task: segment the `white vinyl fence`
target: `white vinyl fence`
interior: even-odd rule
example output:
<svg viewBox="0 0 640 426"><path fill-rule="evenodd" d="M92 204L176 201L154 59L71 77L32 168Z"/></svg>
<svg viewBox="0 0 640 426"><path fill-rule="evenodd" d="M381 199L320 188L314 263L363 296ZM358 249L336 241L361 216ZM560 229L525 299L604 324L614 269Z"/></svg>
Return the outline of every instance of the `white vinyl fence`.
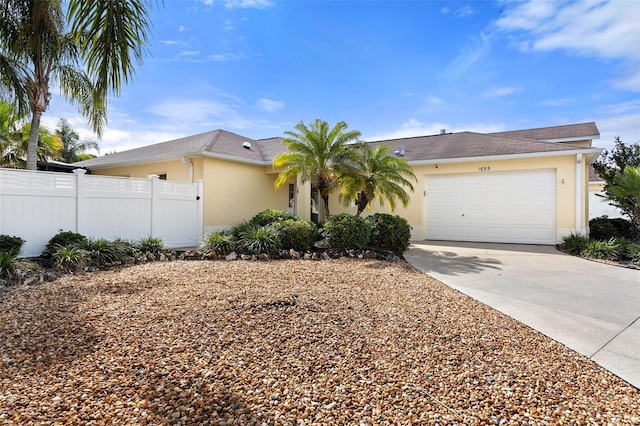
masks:
<svg viewBox="0 0 640 426"><path fill-rule="evenodd" d="M73 174L9 169L0 169L0 235L16 236L25 240L21 255L27 257L39 256L49 239L61 230L77 232L91 238L120 238L134 241L151 236L162 238L165 245L172 248L197 246L202 236L203 220L202 181L187 183L164 181L153 175L146 179L86 175L86 170L76 169Z"/></svg>

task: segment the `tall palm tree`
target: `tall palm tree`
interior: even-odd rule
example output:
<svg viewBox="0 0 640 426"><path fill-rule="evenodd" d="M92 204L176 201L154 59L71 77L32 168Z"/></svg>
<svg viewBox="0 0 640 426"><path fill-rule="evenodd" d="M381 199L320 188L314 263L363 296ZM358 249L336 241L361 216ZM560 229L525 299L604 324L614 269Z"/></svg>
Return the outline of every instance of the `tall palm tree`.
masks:
<svg viewBox="0 0 640 426"><path fill-rule="evenodd" d="M611 204L617 207L629 217L635 229L637 236L640 236L640 167L635 167L627 165L622 172L618 172L614 177L612 182L608 186L605 197L611 201Z"/></svg>
<svg viewBox="0 0 640 426"><path fill-rule="evenodd" d="M89 154L85 154L87 150L94 149L99 151L99 146L96 140L90 139L80 140L79 135L70 125L66 119L62 118L59 121L56 133L60 139L62 146L60 153L60 158L67 163L71 163L94 157L96 157Z"/></svg>
<svg viewBox="0 0 640 426"><path fill-rule="evenodd" d="M397 198L405 208L411 199L405 190L407 187L412 193L414 189L410 179L417 181L412 169L404 159L390 155L387 145L380 145L374 148L369 144L364 143L359 145L357 160L341 178L342 189L340 197L344 205L348 206L355 200L357 208L357 216L361 215L365 208L369 208L374 199L378 199L382 207L386 201L393 212Z"/></svg>
<svg viewBox="0 0 640 426"><path fill-rule="evenodd" d="M1 54L9 62L22 64L18 73L3 69L3 84L7 79L6 75L19 75L18 79L12 81L17 85L8 88L20 106L28 104L31 115L31 124L27 147L27 169L36 170L39 133L41 116L48 108L51 96L49 83L57 83L64 97L77 106L79 110L88 120L93 130L100 134L106 118L105 99L100 97L89 77L82 69L80 51L74 34L65 31L65 20L60 0L6 0L4 5L0 10L0 41Z"/></svg>
<svg viewBox="0 0 640 426"><path fill-rule="evenodd" d="M349 167L349 163L355 160L355 152L348 144L357 141L361 134L357 131L347 131L348 125L342 121L337 123L332 129L326 121L317 119L308 126L301 121L294 127L298 132L290 131L285 132L286 138L282 141L288 148L288 152L276 155L273 160L274 167L285 166L276 179L275 188L278 189L289 181L300 176L301 182L310 182L313 188L317 189L323 203L323 208L320 212L320 223L324 222L329 216L329 195L336 187L338 177Z"/></svg>
<svg viewBox="0 0 640 426"><path fill-rule="evenodd" d="M11 95L22 112L30 111L32 124L27 153L27 169L36 169L38 131L41 116L48 108L51 95L49 91L50 83L58 84L63 97L77 106L99 137L106 120L106 101L109 93L119 94L122 84L130 80L135 69L135 62L140 62L147 39L149 24L148 7L153 3L148 0L115 1L111 0L68 0L68 16L64 16L61 0L4 0L0 10L0 85L3 91ZM72 28L66 32L67 23ZM86 64L86 71L80 66Z"/></svg>

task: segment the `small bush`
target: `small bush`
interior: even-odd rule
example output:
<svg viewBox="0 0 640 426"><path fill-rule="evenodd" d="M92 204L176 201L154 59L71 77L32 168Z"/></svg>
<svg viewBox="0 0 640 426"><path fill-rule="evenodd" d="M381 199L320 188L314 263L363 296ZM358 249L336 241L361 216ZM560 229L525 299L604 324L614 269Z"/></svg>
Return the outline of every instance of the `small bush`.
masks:
<svg viewBox="0 0 640 426"><path fill-rule="evenodd" d="M42 254L44 258L51 258L60 246L67 247L77 245L87 241L87 239L83 234L76 233L69 231L64 231L60 230L57 234L52 237L46 245L44 250Z"/></svg>
<svg viewBox="0 0 640 426"><path fill-rule="evenodd" d="M57 250L52 255L52 259L54 266L58 269L70 272L83 269L89 259L89 254L87 251L75 246L66 246L68 247L58 246Z"/></svg>
<svg viewBox="0 0 640 426"><path fill-rule="evenodd" d="M5 235L0 235L0 253L4 253L9 254L15 257L19 256L20 252L25 241L20 237Z"/></svg>
<svg viewBox="0 0 640 426"><path fill-rule="evenodd" d="M147 237L138 241L135 246L140 252L146 255L152 254L157 256L161 253L164 247L164 243L161 237Z"/></svg>
<svg viewBox="0 0 640 426"><path fill-rule="evenodd" d="M7 252L0 252L0 278L7 279L11 278L13 273L16 269L17 263L16 256L11 253Z"/></svg>
<svg viewBox="0 0 640 426"><path fill-rule="evenodd" d="M391 251L397 254L401 254L409 247L411 235L411 228L406 219L399 216L381 213L377 213L366 218L367 222L371 225L371 233L369 245L381 249Z"/></svg>
<svg viewBox="0 0 640 426"><path fill-rule="evenodd" d="M229 231L229 232L236 240L240 240L243 233L245 233L250 229L256 227L252 222L245 220L243 220L233 225Z"/></svg>
<svg viewBox="0 0 640 426"><path fill-rule="evenodd" d="M284 249L291 249L302 252L311 250L314 242L317 238L318 234L317 228L315 224L299 219L288 219L277 224L280 232L281 246Z"/></svg>
<svg viewBox="0 0 640 426"><path fill-rule="evenodd" d="M607 241L613 238L623 237L622 238L632 239L635 237L634 233L635 231L632 223L628 220L621 218L615 218L599 217L601 218L596 218L589 221L590 233L590 239L594 240Z"/></svg>
<svg viewBox="0 0 640 426"><path fill-rule="evenodd" d="M272 224L261 227L255 226L250 227L242 233L238 242L238 246L243 253L256 255L264 253L271 255L275 255L281 247L280 235L277 226Z"/></svg>
<svg viewBox="0 0 640 426"><path fill-rule="evenodd" d="M371 225L362 217L350 215L346 213L343 213L332 217L324 224L324 234L330 249L334 251L339 251L355 249L356 250L363 250L368 246L371 232Z"/></svg>
<svg viewBox="0 0 640 426"><path fill-rule="evenodd" d="M598 259L607 259L609 260L617 258L620 250L620 247L613 238L607 241L595 241L593 240L589 242L581 254L584 256L593 258Z"/></svg>
<svg viewBox="0 0 640 426"><path fill-rule="evenodd" d="M285 211L279 210L267 209L255 215L250 221L253 224L259 227L262 227L274 223L278 223L283 222L287 220L297 219L297 216L291 213Z"/></svg>
<svg viewBox="0 0 640 426"><path fill-rule="evenodd" d="M235 241L232 235L223 231L217 231L206 235L203 237L200 248L207 253L214 253L218 255L226 255L235 250Z"/></svg>
<svg viewBox="0 0 640 426"><path fill-rule="evenodd" d="M636 263L640 263L640 243L629 243L629 244L625 246L622 253L621 253L624 257L632 262Z"/></svg>
<svg viewBox="0 0 640 426"><path fill-rule="evenodd" d="M122 258L124 254L120 245L114 243L106 239L101 238L99 239L88 239L77 247L85 251L90 261L97 266L104 266Z"/></svg>
<svg viewBox="0 0 640 426"><path fill-rule="evenodd" d="M120 258L127 256L135 258L139 256L141 253L137 247L136 243L126 240L117 238L111 242L115 247L115 251L118 253Z"/></svg>
<svg viewBox="0 0 640 426"><path fill-rule="evenodd" d="M568 253L572 254L577 255L581 254L586 247L589 242L589 239L583 235L571 233L569 236L566 236L562 238L561 248Z"/></svg>

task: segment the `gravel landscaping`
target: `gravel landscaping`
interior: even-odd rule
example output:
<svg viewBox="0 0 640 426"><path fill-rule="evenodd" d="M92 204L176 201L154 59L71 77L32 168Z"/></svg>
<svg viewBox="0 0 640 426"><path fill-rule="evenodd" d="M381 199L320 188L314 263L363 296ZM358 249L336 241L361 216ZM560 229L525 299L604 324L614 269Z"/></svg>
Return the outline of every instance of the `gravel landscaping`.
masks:
<svg viewBox="0 0 640 426"><path fill-rule="evenodd" d="M339 259L319 261L191 261L157 262L106 271L70 275L49 283L0 289L0 424L117 424L246 425L346 424L350 425L413 424L445 425L492 424L640 424L640 391L584 357L503 314L419 272L403 262Z"/></svg>

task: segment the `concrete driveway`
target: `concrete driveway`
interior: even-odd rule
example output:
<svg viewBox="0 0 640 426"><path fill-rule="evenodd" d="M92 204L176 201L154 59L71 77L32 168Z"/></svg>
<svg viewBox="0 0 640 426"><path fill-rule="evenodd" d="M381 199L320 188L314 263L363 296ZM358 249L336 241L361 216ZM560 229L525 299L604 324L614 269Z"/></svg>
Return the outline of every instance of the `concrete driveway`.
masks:
<svg viewBox="0 0 640 426"><path fill-rule="evenodd" d="M410 264L446 284L504 313L584 355L636 387L640 389L640 271L597 263L561 253L553 246L423 241L413 242L404 256Z"/></svg>

